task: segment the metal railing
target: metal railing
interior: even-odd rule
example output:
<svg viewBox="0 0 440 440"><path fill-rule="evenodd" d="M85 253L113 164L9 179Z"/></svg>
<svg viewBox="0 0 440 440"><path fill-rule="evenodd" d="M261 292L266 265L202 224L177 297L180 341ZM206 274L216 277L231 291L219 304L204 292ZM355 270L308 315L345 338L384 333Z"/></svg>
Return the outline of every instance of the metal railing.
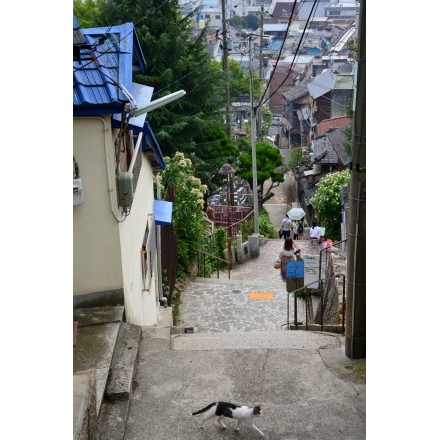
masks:
<svg viewBox="0 0 440 440"><path fill-rule="evenodd" d="M253 208L246 206L232 206L228 207L225 205L211 205L210 220L213 224L214 228L218 227L222 227L226 229L230 228L232 241L235 242L238 234L241 234L243 225L249 218L253 219Z"/></svg>
<svg viewBox="0 0 440 440"><path fill-rule="evenodd" d="M303 325L298 323L298 298L297 296L298 292L305 291L305 298L306 303L311 299L311 294L308 287L316 283L314 280L313 282L287 293L287 320L286 324L282 324L281 327L288 326L289 331L292 323L297 331L299 325ZM341 274L342 275L336 275L332 277L328 277L326 280L343 278L342 305L342 321L341 323L342 327L341 329L343 334L345 331L345 306L346 302L345 283L345 275ZM290 319L290 294L293 294L294 298L294 320L291 324ZM323 320L324 314L324 309L322 303L322 298L323 296L321 292L321 312L320 321L321 331L325 330L324 329L324 324ZM305 329L308 330L309 323L307 306L306 304L305 322ZM314 324L316 322L311 322Z"/></svg>
<svg viewBox="0 0 440 440"><path fill-rule="evenodd" d="M217 278L219 278L220 270L221 267L225 266L220 263L225 263L228 270L228 279L230 279L230 273L232 268L232 264L230 264L228 260L223 259L213 254L204 251L198 250L197 253L197 277L207 277L207 272L206 267L208 260L211 266L217 273Z"/></svg>
<svg viewBox="0 0 440 440"><path fill-rule="evenodd" d="M254 213L253 209L247 213L245 217L241 218L240 220L235 223L233 223L229 226L231 229L231 240L232 246L237 246L237 236L240 235L243 237L243 227L245 223L249 220L251 221L251 228L253 231L254 225ZM206 235L210 236L212 235L216 227L224 227L225 229L229 228L226 226L216 225L214 221L210 219L206 216L205 220L207 225Z"/></svg>

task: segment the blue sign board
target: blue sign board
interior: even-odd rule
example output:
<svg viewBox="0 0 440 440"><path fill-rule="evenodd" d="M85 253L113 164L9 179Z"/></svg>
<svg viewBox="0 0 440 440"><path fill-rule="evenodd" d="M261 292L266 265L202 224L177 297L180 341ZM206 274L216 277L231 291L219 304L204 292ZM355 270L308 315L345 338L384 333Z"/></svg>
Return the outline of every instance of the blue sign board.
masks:
<svg viewBox="0 0 440 440"><path fill-rule="evenodd" d="M304 278L304 261L288 261L286 265L286 278L292 278L290 279L299 278Z"/></svg>

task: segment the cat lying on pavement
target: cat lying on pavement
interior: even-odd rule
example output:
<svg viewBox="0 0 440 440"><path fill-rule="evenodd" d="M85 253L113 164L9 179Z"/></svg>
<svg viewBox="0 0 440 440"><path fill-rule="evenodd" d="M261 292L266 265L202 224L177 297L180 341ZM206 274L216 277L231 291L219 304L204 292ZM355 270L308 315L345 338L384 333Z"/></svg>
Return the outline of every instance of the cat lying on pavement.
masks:
<svg viewBox="0 0 440 440"><path fill-rule="evenodd" d="M201 428L204 428L204 422L217 416L217 420L216 423L221 425L222 429L227 427L222 421L223 417L231 418L236 420L235 431L239 431L239 426L243 423L257 431L260 435L264 437L263 432L256 427L254 423L254 416L258 416L262 414L260 405L252 407L242 406L227 402L220 401L212 403L200 410L192 413L192 416L206 412L202 420Z"/></svg>

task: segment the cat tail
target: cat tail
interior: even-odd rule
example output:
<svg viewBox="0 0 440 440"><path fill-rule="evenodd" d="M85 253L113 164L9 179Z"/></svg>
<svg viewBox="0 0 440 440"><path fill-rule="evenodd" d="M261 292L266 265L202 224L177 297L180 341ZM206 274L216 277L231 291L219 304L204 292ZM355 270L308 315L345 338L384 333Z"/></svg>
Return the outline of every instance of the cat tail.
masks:
<svg viewBox="0 0 440 440"><path fill-rule="evenodd" d="M210 404L209 405L202 409L192 413L192 415L196 415L204 412L208 410L217 404L216 403L216 402Z"/></svg>

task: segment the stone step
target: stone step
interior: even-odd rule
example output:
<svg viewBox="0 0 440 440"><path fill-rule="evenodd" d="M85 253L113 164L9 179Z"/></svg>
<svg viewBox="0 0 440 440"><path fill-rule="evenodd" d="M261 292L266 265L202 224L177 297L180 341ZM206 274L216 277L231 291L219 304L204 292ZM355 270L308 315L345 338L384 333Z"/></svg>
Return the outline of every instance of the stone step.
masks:
<svg viewBox="0 0 440 440"><path fill-rule="evenodd" d="M98 420L98 430L100 439L113 440L123 440L125 431L125 426L128 416L129 400L131 396L133 388L133 380L135 375L140 342L142 335L142 330L140 326L135 325L124 322L120 326L117 340L114 348L113 357L106 386L104 397L102 402Z"/></svg>
<svg viewBox="0 0 440 440"><path fill-rule="evenodd" d="M99 415L104 397L107 382L113 358L114 350L123 316L124 306L109 306L107 307L98 307L77 309L73 310L73 321L77 322L75 348L75 359L73 383L73 440L85 438L98 440L97 425Z"/></svg>
<svg viewBox="0 0 440 440"><path fill-rule="evenodd" d="M88 370L75 373L73 376L73 439L76 440L85 439L94 440L98 440L96 405L96 389L95 370Z"/></svg>
<svg viewBox="0 0 440 440"><path fill-rule="evenodd" d="M73 388L73 425L74 440L86 438L90 440L123 440L129 405L138 358L139 345L142 337L142 327L123 322L124 314L124 306L108 306L104 307L74 309L73 318L76 323L76 339L74 336L75 358ZM172 321L172 307L160 309L158 320L158 324L152 328L146 328L149 337L169 338Z"/></svg>
<svg viewBox="0 0 440 440"><path fill-rule="evenodd" d="M140 326L135 325L124 322L120 325L117 340L114 349L112 362L110 367L110 371L105 393L105 399L110 400L127 400L130 396L131 390L137 359L140 341L142 334L142 330Z"/></svg>

